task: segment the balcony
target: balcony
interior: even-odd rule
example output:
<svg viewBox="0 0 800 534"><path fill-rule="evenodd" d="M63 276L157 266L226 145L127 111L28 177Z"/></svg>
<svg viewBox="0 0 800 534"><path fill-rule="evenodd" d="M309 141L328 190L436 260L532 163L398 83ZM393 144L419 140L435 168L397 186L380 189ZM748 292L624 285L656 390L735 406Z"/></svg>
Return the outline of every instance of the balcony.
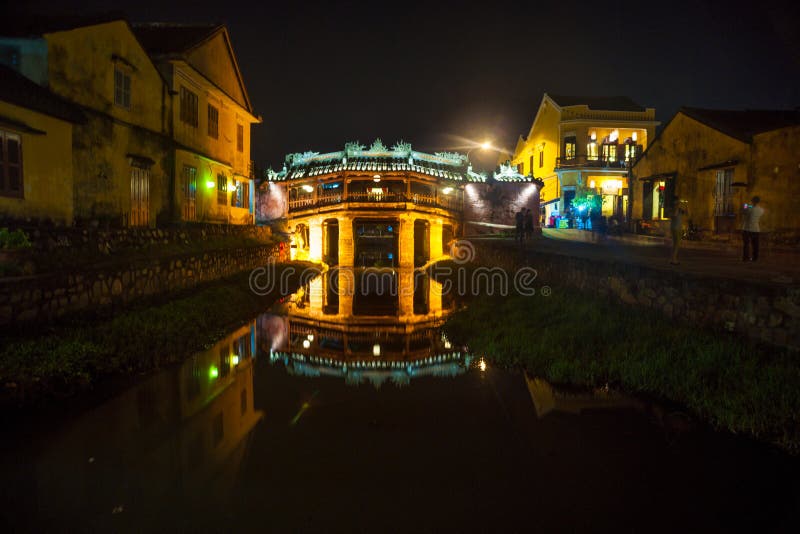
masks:
<svg viewBox="0 0 800 534"><path fill-rule="evenodd" d="M628 159L606 158L602 156L595 157L591 157L583 155L580 155L569 158L565 157L557 157L555 167L556 171L562 169L581 168L612 169L622 169L627 170L633 162L633 159Z"/></svg>
<svg viewBox="0 0 800 534"><path fill-rule="evenodd" d="M377 204L400 203L410 203L414 205L445 209L459 212L463 210L463 200L456 195L444 195L412 193L404 193L392 192L380 194L371 192L339 192L319 194L315 196L310 195L288 200L289 212L293 212L347 203L373 203Z"/></svg>

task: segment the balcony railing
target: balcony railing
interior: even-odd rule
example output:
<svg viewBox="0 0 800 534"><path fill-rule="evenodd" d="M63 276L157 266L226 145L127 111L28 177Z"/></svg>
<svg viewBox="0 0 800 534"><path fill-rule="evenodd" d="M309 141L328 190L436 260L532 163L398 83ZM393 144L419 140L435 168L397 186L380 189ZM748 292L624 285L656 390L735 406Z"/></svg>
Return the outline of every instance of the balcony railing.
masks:
<svg viewBox="0 0 800 534"><path fill-rule="evenodd" d="M607 158L602 156L592 157L583 155L579 155L570 158L566 157L557 157L556 162L556 168L559 169L584 167L585 168L606 168L627 169L633 160L629 159Z"/></svg>
<svg viewBox="0 0 800 534"><path fill-rule="evenodd" d="M290 211L298 211L318 207L334 205L346 202L371 203L389 203L408 202L418 205L442 208L453 211L463 211L463 201L457 197L449 195L431 195L415 193L410 194L402 193L392 193L352 192L346 193L338 192L321 194L316 197L310 196L289 200L288 205Z"/></svg>

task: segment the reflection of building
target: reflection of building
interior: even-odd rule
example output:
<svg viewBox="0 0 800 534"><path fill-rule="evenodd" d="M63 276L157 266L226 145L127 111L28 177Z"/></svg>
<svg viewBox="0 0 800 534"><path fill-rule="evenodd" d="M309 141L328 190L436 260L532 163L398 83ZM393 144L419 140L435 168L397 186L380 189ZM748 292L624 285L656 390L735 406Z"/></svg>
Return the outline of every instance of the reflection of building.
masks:
<svg viewBox="0 0 800 534"><path fill-rule="evenodd" d="M414 377L429 375L450 376L462 373L469 365L469 357L459 348L453 347L439 330L446 314L453 309L454 303L447 296L443 305L440 284L417 272L416 283L413 271L368 270L363 275L375 279L355 284L352 296L341 296L334 310L321 298L313 297L324 292L327 277L338 276L335 269L314 280L280 311L281 315L267 315L260 318L260 339L273 361L281 361L293 372L308 376L338 376L355 385L366 379L378 386L386 380L403 385ZM374 294L379 286L380 295Z"/></svg>
<svg viewBox="0 0 800 534"><path fill-rule="evenodd" d="M215 504L214 494L224 495L237 472L247 445L246 437L264 414L254 409L252 359L256 347L255 326L253 322L240 328L207 350L192 357L179 368L158 374L82 416L49 440L47 448L35 461L35 485L38 498L37 514L42 521L78 518L84 527L98 518L100 530L108 530L112 510L123 504L130 521L146 523L149 514L173 505L177 497L185 497L189 502L208 498Z"/></svg>
<svg viewBox="0 0 800 534"><path fill-rule="evenodd" d="M536 411L537 417L541 418L553 411L575 414L579 414L586 410L609 409L616 409L624 407L640 407L642 403L632 398L604 388L598 388L590 390L577 389L571 390L555 387L546 381L540 378L531 377L525 374L528 389Z"/></svg>
<svg viewBox="0 0 800 534"><path fill-rule="evenodd" d="M537 188L534 179L520 176L516 172L498 173L489 178L472 170L466 156L456 153L429 154L413 150L409 144L400 142L388 149L378 139L370 148L349 142L342 151L323 154L312 152L288 155L286 165L280 173L270 172L259 196L259 218L266 221L287 216L290 229L294 232L292 257L351 267L414 267L449 254L449 242L462 231L464 212L475 203L464 202L465 186L473 188L468 194L476 197L479 187L489 187L496 182L517 182L516 186L527 190L525 198L536 205Z"/></svg>
<svg viewBox="0 0 800 534"><path fill-rule="evenodd" d="M633 219L639 221L642 230L648 227L661 232L667 230L674 194L681 198L692 222L700 228L720 233L741 229L737 219L743 206L754 194L761 197L769 215L764 221L772 231L796 232L800 227L800 215L794 204L800 189L800 112L793 110L719 110L682 108L666 125L632 169Z"/></svg>
<svg viewBox="0 0 800 534"><path fill-rule="evenodd" d="M545 181L540 200L545 207L545 217L555 213L564 213L576 197L585 194L601 195L603 215L627 217L628 187L628 166L645 148L654 135L656 125L654 109L641 107L626 97L578 97L550 95L545 92L527 138L520 137L511 160L521 174L534 174Z"/></svg>

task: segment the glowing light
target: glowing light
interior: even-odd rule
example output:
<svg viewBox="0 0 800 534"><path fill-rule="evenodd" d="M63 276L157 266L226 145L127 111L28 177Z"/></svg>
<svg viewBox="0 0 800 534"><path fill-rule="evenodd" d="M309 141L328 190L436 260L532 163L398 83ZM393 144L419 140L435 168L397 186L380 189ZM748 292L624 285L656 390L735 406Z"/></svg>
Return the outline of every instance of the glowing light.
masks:
<svg viewBox="0 0 800 534"><path fill-rule="evenodd" d="M240 360L238 355L233 355L231 358L231 362L233 366L234 366L238 365Z"/></svg>
<svg viewBox="0 0 800 534"><path fill-rule="evenodd" d="M453 190L453 188L451 187L446 187L441 191L445 194L450 194Z"/></svg>
<svg viewBox="0 0 800 534"><path fill-rule="evenodd" d="M302 345L305 349L308 349L310 346L310 341L306 339L307 340L303 340Z"/></svg>
<svg viewBox="0 0 800 534"><path fill-rule="evenodd" d="M597 135L595 131L593 131L590 133L590 137L592 141L596 141Z"/></svg>
<svg viewBox="0 0 800 534"><path fill-rule="evenodd" d="M312 334L308 334L307 337L308 341L313 342L314 338L314 335Z"/></svg>
<svg viewBox="0 0 800 534"><path fill-rule="evenodd" d="M613 130L609 136L609 142L612 142L617 141L617 140L619 136L619 130L615 129L616 130Z"/></svg>
<svg viewBox="0 0 800 534"><path fill-rule="evenodd" d="M212 379L216 379L219 375L219 371L217 367L216 366L212 366L209 370L209 377Z"/></svg>
<svg viewBox="0 0 800 534"><path fill-rule="evenodd" d="M301 188L306 192L313 192L313 187L307 184L306 185L302 185Z"/></svg>
<svg viewBox="0 0 800 534"><path fill-rule="evenodd" d="M381 181L381 176L377 174L373 176L373 181L376 182L376 183Z"/></svg>
<svg viewBox="0 0 800 534"><path fill-rule="evenodd" d="M216 182L212 180L210 180L206 182L206 186L208 189L212 189L216 186Z"/></svg>
<svg viewBox="0 0 800 534"><path fill-rule="evenodd" d="M380 356L381 352L381 348L379 344L374 344L372 350L373 356L377 357Z"/></svg>
<svg viewBox="0 0 800 534"><path fill-rule="evenodd" d="M444 348L446 349L450 349L451 347L451 343L449 341L445 340L444 343Z"/></svg>
<svg viewBox="0 0 800 534"><path fill-rule="evenodd" d="M487 150L492 147L490 141L487 140L482 143L480 147L483 150Z"/></svg>
<svg viewBox="0 0 800 534"><path fill-rule="evenodd" d="M632 141L636 142L638 137L638 135L636 131L633 131L631 137Z"/></svg>
<svg viewBox="0 0 800 534"><path fill-rule="evenodd" d="M481 372L485 372L487 368L487 365L484 359L482 358L481 358L478 365Z"/></svg>

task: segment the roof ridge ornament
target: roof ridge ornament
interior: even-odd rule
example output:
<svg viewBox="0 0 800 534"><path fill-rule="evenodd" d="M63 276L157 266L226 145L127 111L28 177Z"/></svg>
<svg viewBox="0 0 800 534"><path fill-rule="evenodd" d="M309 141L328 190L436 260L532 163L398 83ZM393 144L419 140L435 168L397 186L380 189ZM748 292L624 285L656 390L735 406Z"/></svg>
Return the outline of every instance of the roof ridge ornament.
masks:
<svg viewBox="0 0 800 534"><path fill-rule="evenodd" d="M376 138L369 150L371 152L388 152L389 150L383 143L381 139L380 138Z"/></svg>
<svg viewBox="0 0 800 534"><path fill-rule="evenodd" d="M466 165L468 161L467 156L463 154L455 152L435 152L434 155L447 160L452 160L455 164L460 165Z"/></svg>
<svg viewBox="0 0 800 534"><path fill-rule="evenodd" d="M367 146L360 144L359 140L354 142L349 142L345 143L345 150L346 156L352 155L353 153L358 152L364 151Z"/></svg>
<svg viewBox="0 0 800 534"><path fill-rule="evenodd" d="M407 156L411 151L411 144L406 142L405 143L402 139L392 146L392 151L396 153L398 157Z"/></svg>

